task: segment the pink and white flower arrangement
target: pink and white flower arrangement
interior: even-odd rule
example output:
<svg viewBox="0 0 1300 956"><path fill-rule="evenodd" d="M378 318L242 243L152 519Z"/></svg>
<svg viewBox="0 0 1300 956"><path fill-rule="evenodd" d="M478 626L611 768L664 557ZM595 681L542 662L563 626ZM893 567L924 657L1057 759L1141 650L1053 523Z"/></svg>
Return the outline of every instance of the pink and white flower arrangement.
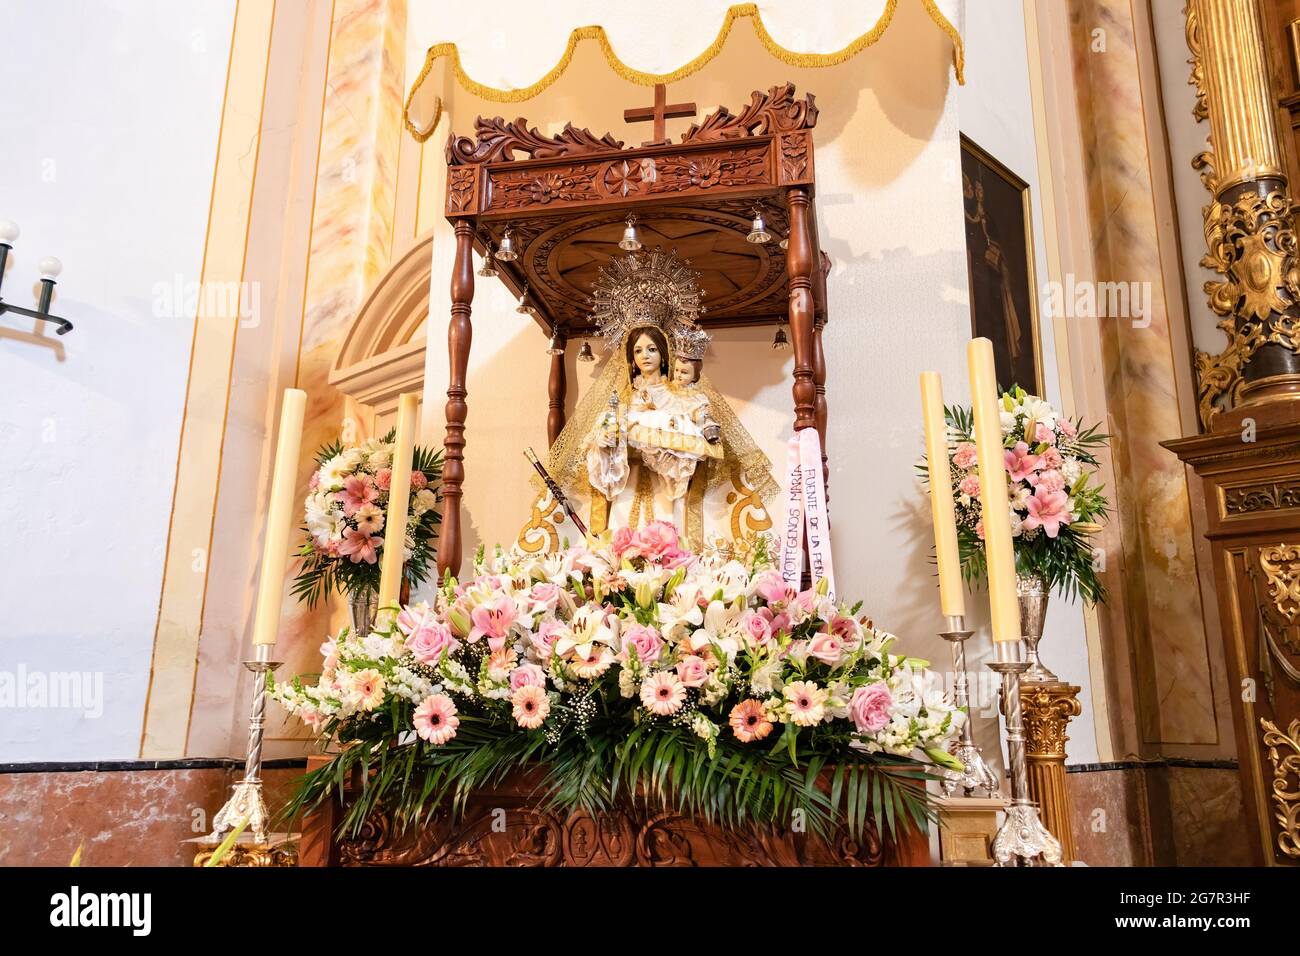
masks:
<svg viewBox="0 0 1300 956"><path fill-rule="evenodd" d="M309 479L309 492L304 502L304 542L298 553L302 565L292 591L311 606L330 591L353 592L378 589L381 559L386 542L385 530L394 448L392 433L384 439L369 439L357 446L345 446L338 442L321 449L317 455L317 467ZM417 446L414 451L405 548L407 578L413 586L425 580L438 528L437 493L428 486L440 476L441 450L433 454Z"/></svg>
<svg viewBox="0 0 1300 956"><path fill-rule="evenodd" d="M746 748L778 732L789 751L827 746L952 763L945 750L965 720L916 661L890 652L895 639L816 589L800 592L783 582L761 554L752 567L719 557L694 554L682 548L672 524L658 522L550 555L503 553L476 559L476 577L465 586L449 578L432 602L410 605L362 641L346 630L325 645L325 668L315 685L297 679L274 686L273 698L327 736L343 740L363 736L370 725L434 748L451 744L468 718L498 734L541 734L553 745L567 736L609 732L620 738L638 727L693 736L712 752L721 744ZM370 490L354 485L358 501Z"/></svg>
<svg viewBox="0 0 1300 956"><path fill-rule="evenodd" d="M999 415L1003 440L1003 462L1009 490L1008 508L1018 573L1041 576L1048 586L1071 596L1080 592L1090 603L1104 599L1104 591L1097 577L1089 534L1098 530L1108 507L1102 488L1095 480L1096 455L1109 439L1095 427L1085 428L1065 417L1044 400L1017 387L1000 396ZM973 415L967 407L947 408L948 450L964 574L969 581L984 577L982 502L983 489L973 435Z"/></svg>

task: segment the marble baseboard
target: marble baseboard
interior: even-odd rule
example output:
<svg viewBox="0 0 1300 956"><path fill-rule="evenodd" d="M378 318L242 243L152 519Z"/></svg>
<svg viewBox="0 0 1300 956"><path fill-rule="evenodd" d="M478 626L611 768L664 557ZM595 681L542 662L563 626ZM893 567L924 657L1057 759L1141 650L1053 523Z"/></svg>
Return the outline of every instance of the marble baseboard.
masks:
<svg viewBox="0 0 1300 956"><path fill-rule="evenodd" d="M83 866L190 866L195 850L181 841L209 831L212 819L228 796L230 787L242 774L242 764L231 761L175 761L178 766L142 762L92 765L101 769L72 769L67 765L26 765L20 769L0 768L0 866L66 866L81 845ZM301 760L264 768L267 804L273 810L282 806L302 771Z"/></svg>
<svg viewBox="0 0 1300 956"><path fill-rule="evenodd" d="M1067 780L1072 806L1074 834L1078 859L1092 866L1251 866L1247 820L1237 769L1230 762L1157 761L1093 765L1068 768Z"/></svg>

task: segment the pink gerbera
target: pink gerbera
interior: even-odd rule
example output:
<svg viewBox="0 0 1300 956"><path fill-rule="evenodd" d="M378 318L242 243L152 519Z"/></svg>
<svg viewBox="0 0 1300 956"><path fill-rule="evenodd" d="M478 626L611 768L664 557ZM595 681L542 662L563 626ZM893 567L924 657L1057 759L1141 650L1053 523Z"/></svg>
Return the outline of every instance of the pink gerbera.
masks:
<svg viewBox="0 0 1300 956"><path fill-rule="evenodd" d="M446 694L438 694L427 697L416 709L413 718L413 722L416 732L421 738L434 745L442 745L454 737L459 723L454 702Z"/></svg>
<svg viewBox="0 0 1300 956"><path fill-rule="evenodd" d="M730 712L729 723L736 738L745 743L764 739L771 731L774 725L768 720L762 703L754 699L747 699L737 704Z"/></svg>
<svg viewBox="0 0 1300 956"><path fill-rule="evenodd" d="M649 676L643 681L640 692L640 697L644 706L657 716L668 716L678 711L685 700L686 688L677 675L669 671L660 671Z"/></svg>
<svg viewBox="0 0 1300 956"><path fill-rule="evenodd" d="M825 715L825 705L830 693L826 690L819 688L814 681L796 681L785 685L783 692L793 722L800 726L812 726L820 722Z"/></svg>
<svg viewBox="0 0 1300 956"><path fill-rule="evenodd" d="M511 697L513 708L513 715L518 725L527 729L535 729L541 726L549 713L550 707L549 699L543 687L529 684L518 688Z"/></svg>
<svg viewBox="0 0 1300 956"><path fill-rule="evenodd" d="M353 692L357 695L361 709L368 711L373 710L384 701L386 681L376 669L367 669L356 672L351 679L351 685Z"/></svg>

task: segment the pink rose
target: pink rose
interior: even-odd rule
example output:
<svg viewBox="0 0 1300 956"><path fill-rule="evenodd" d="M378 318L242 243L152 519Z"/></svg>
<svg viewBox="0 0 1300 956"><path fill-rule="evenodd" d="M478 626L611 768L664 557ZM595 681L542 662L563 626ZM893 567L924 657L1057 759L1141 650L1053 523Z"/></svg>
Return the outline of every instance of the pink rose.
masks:
<svg viewBox="0 0 1300 956"><path fill-rule="evenodd" d="M959 484L959 489L962 494L974 498L978 497L980 493L980 486L978 477L974 475L969 475L963 478Z"/></svg>
<svg viewBox="0 0 1300 956"><path fill-rule="evenodd" d="M426 477L422 471L416 469L411 472L410 486L413 491L417 491L426 487L428 482Z"/></svg>
<svg viewBox="0 0 1300 956"><path fill-rule="evenodd" d="M652 627L637 624L633 624L625 629L622 634L623 650L619 660L626 661L630 659L629 649L634 649L638 659L645 664L651 664L658 660L664 647L664 643L657 631Z"/></svg>
<svg viewBox="0 0 1300 956"><path fill-rule="evenodd" d="M558 606L562 592L558 585L548 582L541 582L533 586L529 593L529 600L531 604L530 613L534 614L541 613L553 613Z"/></svg>
<svg viewBox="0 0 1300 956"><path fill-rule="evenodd" d="M809 644L808 651L809 655L830 666L834 666L840 663L845 655L845 648L843 640L833 633L821 632L814 636Z"/></svg>
<svg viewBox="0 0 1300 956"><path fill-rule="evenodd" d="M448 627L440 622L433 621L419 627L406 638L405 645L417 659L426 664L436 664L444 654L454 654L460 646Z"/></svg>
<svg viewBox="0 0 1300 956"><path fill-rule="evenodd" d="M514 669L510 674L509 683L510 690L514 692L523 687L530 686L544 688L546 679L545 671L535 663L525 663Z"/></svg>
<svg viewBox="0 0 1300 956"><path fill-rule="evenodd" d="M530 640L539 657L544 661L549 660L552 655L554 645L559 638L564 626L556 617L548 616L540 622L535 633L530 635Z"/></svg>
<svg viewBox="0 0 1300 956"><path fill-rule="evenodd" d="M765 646L771 641L772 635L771 622L759 612L751 611L746 613L742 621L744 631L751 645L758 646Z"/></svg>
<svg viewBox="0 0 1300 956"><path fill-rule="evenodd" d="M850 702L850 714L858 731L865 733L877 733L890 723L890 708L893 703L892 696L884 683L876 683L863 687L859 687L854 693Z"/></svg>
<svg viewBox="0 0 1300 956"><path fill-rule="evenodd" d="M968 469L974 466L977 462L977 451L976 446L972 443L964 442L957 445L953 458L953 464L957 467L963 469Z"/></svg>
<svg viewBox="0 0 1300 956"><path fill-rule="evenodd" d="M660 559L661 565L670 570L675 570L680 567L685 567L690 565L694 561L696 556L689 550L674 548L664 552Z"/></svg>
<svg viewBox="0 0 1300 956"><path fill-rule="evenodd" d="M699 687L706 681L708 674L705 662L699 656L687 656L677 664L676 669L679 680L687 687Z"/></svg>
<svg viewBox="0 0 1300 956"><path fill-rule="evenodd" d="M391 485L391 468L382 468L376 473L374 481L376 486L380 489L386 491L390 489Z"/></svg>
<svg viewBox="0 0 1300 956"><path fill-rule="evenodd" d="M788 585L776 570L768 570L760 574L753 582L754 593L768 604L775 606L783 606L787 604L793 599L795 592L793 588Z"/></svg>
<svg viewBox="0 0 1300 956"><path fill-rule="evenodd" d="M679 539L676 529L670 522L658 520L651 522L635 534L634 542L641 555L651 560L660 560L666 553L678 551Z"/></svg>

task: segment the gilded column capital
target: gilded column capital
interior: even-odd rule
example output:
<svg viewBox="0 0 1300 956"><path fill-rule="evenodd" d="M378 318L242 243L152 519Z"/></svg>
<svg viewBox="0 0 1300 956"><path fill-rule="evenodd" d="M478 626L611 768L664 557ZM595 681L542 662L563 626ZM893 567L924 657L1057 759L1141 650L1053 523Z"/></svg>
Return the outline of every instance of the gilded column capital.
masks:
<svg viewBox="0 0 1300 956"><path fill-rule="evenodd" d="M1080 715L1081 705L1076 696L1080 690L1078 686L1057 682L1044 683L1023 681L1021 687L1023 721L1027 743L1027 755L1031 759L1064 761L1066 757L1067 727L1069 720Z"/></svg>
<svg viewBox="0 0 1300 956"><path fill-rule="evenodd" d="M1225 401L1230 406L1300 394L1300 274L1288 183L1282 167L1260 16L1255 0L1188 0L1186 12L1192 83L1198 94L1194 115L1210 120L1210 151L1192 158L1214 200L1204 209L1207 253L1200 263L1223 277L1204 284L1211 308L1226 319L1220 325L1230 339L1227 348L1217 356L1198 351L1196 363L1201 423L1208 430Z"/></svg>

